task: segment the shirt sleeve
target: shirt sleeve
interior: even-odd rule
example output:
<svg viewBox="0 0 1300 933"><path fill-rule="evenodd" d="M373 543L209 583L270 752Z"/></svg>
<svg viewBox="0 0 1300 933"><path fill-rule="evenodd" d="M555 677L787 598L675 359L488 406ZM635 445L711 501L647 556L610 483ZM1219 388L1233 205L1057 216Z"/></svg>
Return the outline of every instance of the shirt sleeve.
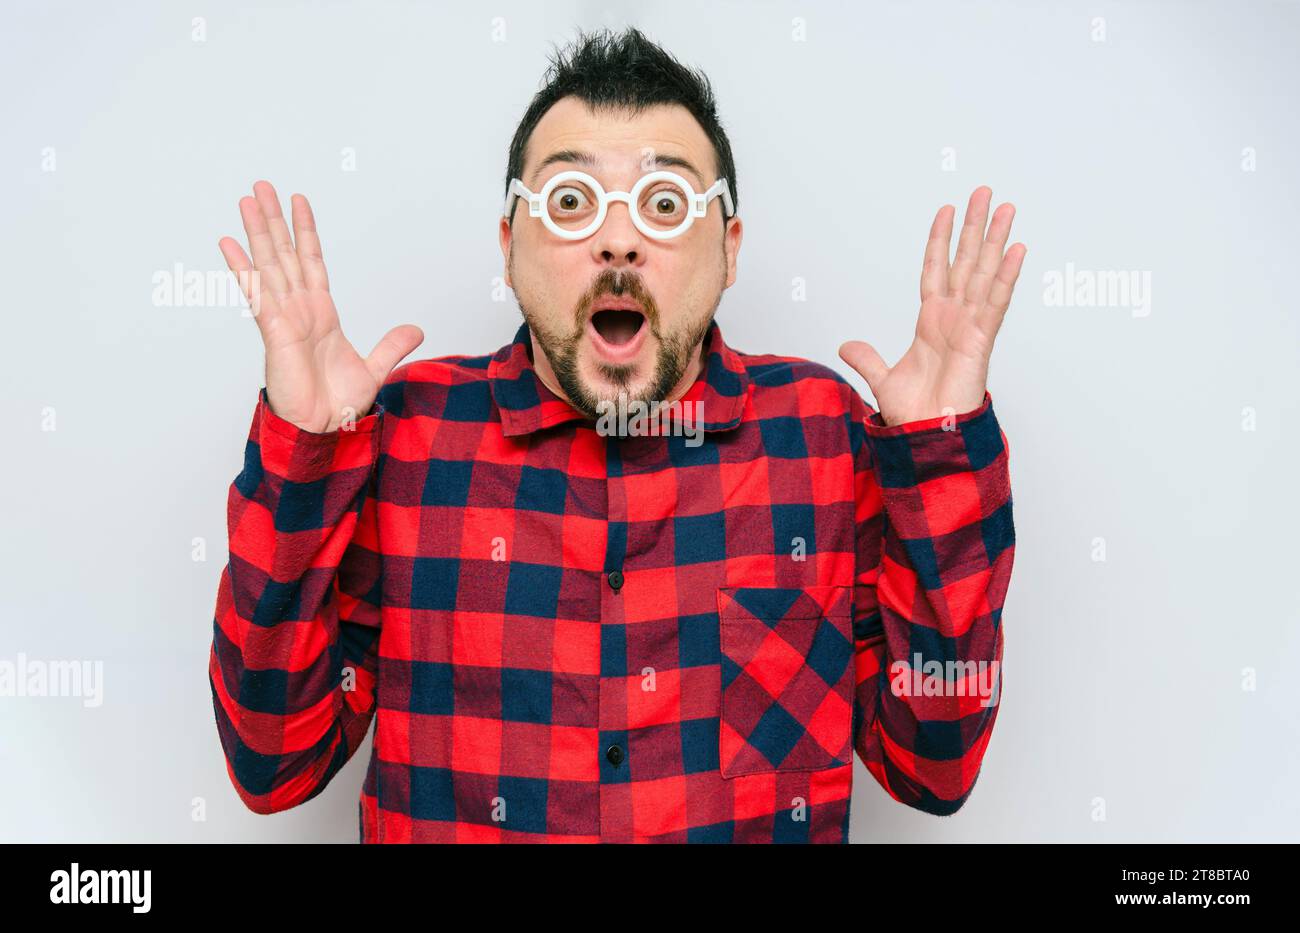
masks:
<svg viewBox="0 0 1300 933"><path fill-rule="evenodd" d="M1001 615L1014 557L1014 536L1006 438L998 424L987 391L980 407L965 413L890 426L851 389L851 440L855 465L856 573L853 606L855 661L854 735L857 752L876 781L896 800L924 812L947 816L961 807L973 789L997 715L1003 650Z"/></svg>
<svg viewBox="0 0 1300 933"><path fill-rule="evenodd" d="M358 749L374 716L378 642L380 566L374 488L383 407L379 402L349 429L320 434L305 431L275 414L261 389L245 450L244 465L228 493L229 559L219 579L209 671L217 728L232 783L245 804L257 813L287 810L317 795Z"/></svg>

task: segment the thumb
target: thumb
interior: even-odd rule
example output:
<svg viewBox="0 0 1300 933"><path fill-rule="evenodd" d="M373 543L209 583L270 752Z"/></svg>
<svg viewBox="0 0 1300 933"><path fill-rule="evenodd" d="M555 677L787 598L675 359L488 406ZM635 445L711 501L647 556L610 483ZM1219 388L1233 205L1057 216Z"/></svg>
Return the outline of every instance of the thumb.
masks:
<svg viewBox="0 0 1300 933"><path fill-rule="evenodd" d="M392 329L380 340L365 361L367 367L377 384L382 384L397 364L423 342L424 336L422 330L415 325L405 324Z"/></svg>
<svg viewBox="0 0 1300 933"><path fill-rule="evenodd" d="M863 341L855 340L844 343L839 349L839 356L864 378L873 392L878 397L877 388L888 374L890 369L876 350L869 344Z"/></svg>

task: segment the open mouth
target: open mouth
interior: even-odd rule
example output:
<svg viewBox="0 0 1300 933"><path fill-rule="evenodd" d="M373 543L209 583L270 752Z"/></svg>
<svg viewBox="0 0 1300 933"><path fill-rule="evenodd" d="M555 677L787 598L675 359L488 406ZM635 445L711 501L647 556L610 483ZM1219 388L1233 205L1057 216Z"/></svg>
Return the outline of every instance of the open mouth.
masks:
<svg viewBox="0 0 1300 933"><path fill-rule="evenodd" d="M603 341L611 347L622 347L631 343L645 325L645 317L641 312L629 309L598 309L591 316L591 325Z"/></svg>

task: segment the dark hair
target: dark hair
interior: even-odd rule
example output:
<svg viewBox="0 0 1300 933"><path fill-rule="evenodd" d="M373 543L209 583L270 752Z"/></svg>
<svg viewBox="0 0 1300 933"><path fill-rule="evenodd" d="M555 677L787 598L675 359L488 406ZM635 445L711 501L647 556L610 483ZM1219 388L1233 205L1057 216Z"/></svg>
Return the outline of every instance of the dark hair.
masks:
<svg viewBox="0 0 1300 933"><path fill-rule="evenodd" d="M728 138L717 116L715 99L708 78L701 70L688 68L633 26L618 34L605 30L589 34L580 30L574 44L555 53L544 76L542 89L535 95L516 130L510 146L505 182L507 194L512 178L522 177L525 148L533 131L546 112L563 97L576 96L594 110L602 108L626 108L634 114L657 104L680 104L688 110L699 123L713 146L719 177L726 177L734 208L739 208L734 162ZM517 200L510 215L511 225L518 206Z"/></svg>

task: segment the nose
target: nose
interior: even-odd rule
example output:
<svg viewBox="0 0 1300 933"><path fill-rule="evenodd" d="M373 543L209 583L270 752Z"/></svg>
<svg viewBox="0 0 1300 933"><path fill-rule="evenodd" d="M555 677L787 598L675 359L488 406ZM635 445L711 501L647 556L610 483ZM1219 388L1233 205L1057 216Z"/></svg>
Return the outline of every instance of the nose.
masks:
<svg viewBox="0 0 1300 933"><path fill-rule="evenodd" d="M602 225L591 238L592 257L600 264L617 266L628 265L634 266L642 264L646 254L644 237L632 221L630 205L625 201L611 201Z"/></svg>

